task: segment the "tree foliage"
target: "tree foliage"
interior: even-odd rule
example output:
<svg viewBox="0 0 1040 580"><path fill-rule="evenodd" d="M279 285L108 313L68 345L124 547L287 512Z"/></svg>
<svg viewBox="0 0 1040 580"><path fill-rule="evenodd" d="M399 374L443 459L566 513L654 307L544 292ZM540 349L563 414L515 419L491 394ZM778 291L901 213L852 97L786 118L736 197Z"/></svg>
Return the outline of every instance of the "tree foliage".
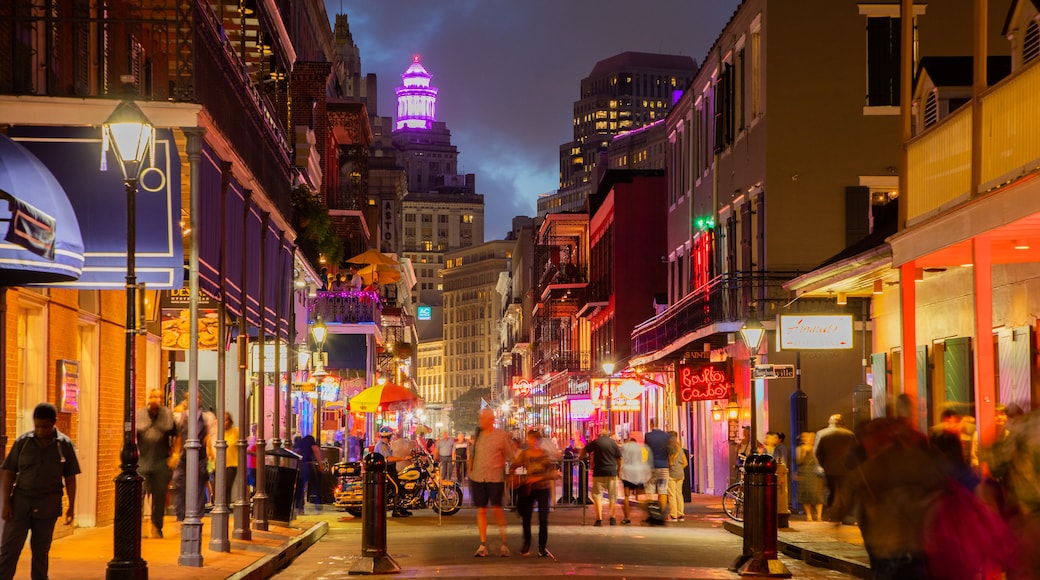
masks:
<svg viewBox="0 0 1040 580"><path fill-rule="evenodd" d="M481 399L488 400L491 396L490 388L478 388L474 387L457 397L452 404L451 418L455 431L471 434L476 431L481 403Z"/></svg>
<svg viewBox="0 0 1040 580"><path fill-rule="evenodd" d="M320 263L320 257L324 256L327 264L338 264L344 259L344 248L342 240L333 231L331 219L327 208L322 202L318 195L305 185L301 185L293 189L292 201L294 224L298 234L297 242L304 255L316 268Z"/></svg>

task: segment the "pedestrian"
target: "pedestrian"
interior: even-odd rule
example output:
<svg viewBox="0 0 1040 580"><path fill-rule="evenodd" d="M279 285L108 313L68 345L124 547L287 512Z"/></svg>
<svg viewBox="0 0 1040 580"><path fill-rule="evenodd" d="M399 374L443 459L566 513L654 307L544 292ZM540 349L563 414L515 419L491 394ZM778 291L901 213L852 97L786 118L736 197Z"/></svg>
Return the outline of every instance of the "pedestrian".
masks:
<svg viewBox="0 0 1040 580"><path fill-rule="evenodd" d="M450 480L452 476L452 471L453 454L455 447L455 442L447 431L443 431L440 439L438 439L434 447L435 453L439 466L441 478L446 480Z"/></svg>
<svg viewBox="0 0 1040 580"><path fill-rule="evenodd" d="M305 503L309 496L313 496L316 511L321 512L321 479L323 471L321 460L321 451L313 435L308 433L294 442L294 452L300 456L298 475L298 482L295 500L298 515L305 515Z"/></svg>
<svg viewBox="0 0 1040 580"><path fill-rule="evenodd" d="M174 452L178 459L173 475L173 483L176 519L179 523L185 520L187 505L187 466L188 454L184 449L184 445L188 438L189 414L188 395L178 406L174 414L178 427L178 435L175 441ZM198 469L197 478L197 506L200 514L205 506L205 496L209 479L207 468L209 460L208 455L211 449L210 440L209 420L202 410L201 393L198 398L198 412L195 420L197 425L197 434L200 445L197 460Z"/></svg>
<svg viewBox="0 0 1040 580"><path fill-rule="evenodd" d="M478 419L478 429L475 434L468 460L467 470L469 474L471 497L477 509L477 521L480 538L480 544L475 554L476 557L486 557L489 553L487 547L487 510L490 505L500 531L501 539L500 555L505 557L510 555L507 543L507 532L505 516L502 504L505 489L504 482L506 461L515 455L512 441L508 433L494 427L495 416L491 409L482 409Z"/></svg>
<svg viewBox="0 0 1040 580"><path fill-rule="evenodd" d="M670 510L669 521L684 521L684 501L682 489L684 477L688 462L676 431L669 431L669 443L668 447L669 459L668 492L668 503Z"/></svg>
<svg viewBox="0 0 1040 580"><path fill-rule="evenodd" d="M637 441L633 434L621 447L622 456L620 470L620 474L623 490L622 506L624 518L622 524L627 525L631 524L629 497L638 503L639 497L643 495L646 482L650 479L652 469L649 462L650 450L643 444Z"/></svg>
<svg viewBox="0 0 1040 580"><path fill-rule="evenodd" d="M453 457L456 481L463 481L467 478L468 474L467 470L470 441L464 433L458 433L456 439L453 451Z"/></svg>
<svg viewBox="0 0 1040 580"><path fill-rule="evenodd" d="M651 452L651 457L650 461L652 469L651 476L646 488L649 503L649 495L656 494L657 498L657 507L655 508L648 503L649 522L653 525L663 525L667 512L669 468L669 434L658 428L656 419L649 419L650 430L644 437L644 441Z"/></svg>
<svg viewBox="0 0 1040 580"><path fill-rule="evenodd" d="M171 480L175 463L172 459L174 441L177 435L177 430L172 411L163 404L163 391L156 389L149 390L146 406L137 410L136 423L139 455L138 472L143 478L143 492L151 497L151 525L150 536L154 538L162 538L168 488Z"/></svg>
<svg viewBox="0 0 1040 580"><path fill-rule="evenodd" d="M553 459L545 450L541 442L542 437L538 430L532 429L526 433L526 446L510 464L509 472L513 475L520 467L524 469L525 477L519 486L519 496L516 509L521 514L523 542L520 552L520 556L529 556L532 538L531 527L534 507L537 503L539 516L538 552L541 557L556 558L547 550L548 530L548 521L550 498L558 473L553 463Z"/></svg>
<svg viewBox="0 0 1040 580"><path fill-rule="evenodd" d="M580 452L579 457L581 459L591 456L592 470L592 497L596 519L594 526L602 526L604 492L606 492L609 503L608 514L610 526L616 525L615 511L617 502L618 490L618 476L621 460L621 450L615 441L611 438L607 429L603 428L596 439L584 446Z"/></svg>
<svg viewBox="0 0 1040 580"><path fill-rule="evenodd" d="M226 504L230 506L232 499L232 493L238 468L238 455L235 450L238 443L239 435L239 429L235 425L230 412L225 411L225 440L226 444L225 457L225 488L226 492L225 499Z"/></svg>
<svg viewBox="0 0 1040 580"><path fill-rule="evenodd" d="M257 423L252 423L250 429L250 435L247 439L246 472L248 485L250 493L250 498L255 493L256 481L256 473L257 469L256 465L257 457Z"/></svg>
<svg viewBox="0 0 1040 580"><path fill-rule="evenodd" d="M798 485L798 501L804 506L807 521L813 521L815 516L815 521L822 521L824 482L823 469L819 464L813 451L813 445L815 438L815 432L803 432L800 437L801 442L795 452L796 466L795 479Z"/></svg>
<svg viewBox="0 0 1040 580"><path fill-rule="evenodd" d="M824 470L827 489L827 496L825 500L825 507L829 509L846 478L849 472L850 455L857 443L855 434L844 427L843 417L839 414L832 414L828 420L828 427L817 432L814 451L818 462ZM828 516L833 520L833 516Z"/></svg>
<svg viewBox="0 0 1040 580"><path fill-rule="evenodd" d="M31 564L31 579L44 580L48 577L49 555L56 521L61 514L63 488L68 497L68 506L65 512L64 525L72 525L75 513L76 477L80 470L73 442L56 428L57 410L51 403L40 403L33 410L34 430L17 437L2 465L4 504L1 518L5 521L0 549L0 578L9 579L14 577L21 552L30 532Z"/></svg>

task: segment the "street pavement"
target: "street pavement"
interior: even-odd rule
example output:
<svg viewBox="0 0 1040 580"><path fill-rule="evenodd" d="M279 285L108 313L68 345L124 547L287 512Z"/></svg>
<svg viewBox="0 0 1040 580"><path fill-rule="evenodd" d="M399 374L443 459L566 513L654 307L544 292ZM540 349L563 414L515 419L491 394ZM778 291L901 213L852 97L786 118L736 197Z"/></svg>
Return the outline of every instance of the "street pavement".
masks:
<svg viewBox="0 0 1040 580"><path fill-rule="evenodd" d="M739 578L728 568L742 552L741 528L723 516L719 497L695 495L686 506L686 520L658 528L641 524L594 527L592 506L555 506L550 515L549 547L556 559L518 556L522 533L517 513L507 512L510 557L474 558L478 540L475 509L467 507L454 516L440 518L430 510L417 510L412 518L387 518L387 553L401 566L401 573L377 578L561 578L567 576L610 578ZM151 580L215 579L256 580L273 577L279 580L311 580L345 577L361 558L361 520L328 508L318 513L308 504L308 512L286 527L272 522L267 531L253 530L250 541L231 540L229 553L210 550L210 517L203 518L202 567L180 565L181 540L177 523L168 517L164 539L143 538L141 550ZM795 515L789 529L779 531L780 559L795 578L844 580L864 576L866 556L857 527L799 521ZM53 541L50 579L105 579L108 561L113 557L113 528L109 527L76 529L72 535ZM30 549L25 545L15 578L29 580ZM492 521L489 526L489 548L497 554L498 529Z"/></svg>
<svg viewBox="0 0 1040 580"><path fill-rule="evenodd" d="M595 527L592 506L583 511L580 506L556 506L550 514L549 549L555 558L539 558L535 549L530 557L520 557L521 527L517 513L507 512L510 557L498 557L498 528L489 521L488 546L492 556L484 558L473 557L479 542L474 508L465 508L455 516L439 518L429 510L419 510L410 518L388 518L387 553L402 569L399 574L370 576L378 578L559 578L579 576L593 578L692 578L699 579L740 578L728 569L742 552L742 537L726 531L719 497L697 496L686 507L686 520L655 528L641 523L622 527L619 508L617 514L618 526ZM324 514L303 516L304 520L329 522L329 533L274 577L278 580L317 580L347 577L361 558L360 521L342 513ZM849 579L857 576L818 567L785 555L779 557L795 578L826 579ZM789 533L821 542L829 535L849 532L832 524L803 526L797 521ZM849 552L857 551L852 543Z"/></svg>

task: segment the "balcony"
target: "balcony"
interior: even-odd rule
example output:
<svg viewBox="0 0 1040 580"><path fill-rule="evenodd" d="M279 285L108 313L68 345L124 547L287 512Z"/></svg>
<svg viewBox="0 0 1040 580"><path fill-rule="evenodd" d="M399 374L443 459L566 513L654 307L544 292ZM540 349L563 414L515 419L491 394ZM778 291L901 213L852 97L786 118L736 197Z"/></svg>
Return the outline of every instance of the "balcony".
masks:
<svg viewBox="0 0 1040 580"><path fill-rule="evenodd" d="M908 143L908 166L907 219L911 225L991 190L1014 181L1040 167L1040 141L1036 137L1040 132L1040 62L1035 60L981 95L982 130L980 140L982 159L979 190L971 193L971 131L974 112L968 103Z"/></svg>
<svg viewBox="0 0 1040 580"><path fill-rule="evenodd" d="M589 351L559 351L555 352L545 352L542 359L535 361L533 375L540 376L551 373L568 371L573 372L583 371L586 372L590 370L590 361L591 359Z"/></svg>
<svg viewBox="0 0 1040 580"><path fill-rule="evenodd" d="M331 292L319 291L312 304L312 319L319 317L327 324L381 324L383 305L377 293L369 291L353 291Z"/></svg>
<svg viewBox="0 0 1040 580"><path fill-rule="evenodd" d="M259 185L283 215L290 215L290 145L279 109L287 106L287 80L283 71L292 60L292 48L286 37L268 24L282 20L282 14L264 14L273 3L246 3L232 7L196 0L119 0L105 4L105 10L87 9L85 4L31 0L0 5L0 46L5 46L5 55L0 60L0 95L115 99L123 96L124 77L128 77L138 100L202 104L209 119L253 171Z"/></svg>

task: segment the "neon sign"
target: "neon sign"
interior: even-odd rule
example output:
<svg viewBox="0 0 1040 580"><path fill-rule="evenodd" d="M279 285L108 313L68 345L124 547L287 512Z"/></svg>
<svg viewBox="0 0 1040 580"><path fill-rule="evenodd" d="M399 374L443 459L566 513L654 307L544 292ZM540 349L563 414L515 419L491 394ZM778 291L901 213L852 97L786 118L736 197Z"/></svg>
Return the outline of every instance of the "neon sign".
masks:
<svg viewBox="0 0 1040 580"><path fill-rule="evenodd" d="M730 361L723 363L706 363L702 361L698 361L687 364L678 364L677 369L676 390L677 400L679 404L688 402L721 399L728 398L732 380L732 370Z"/></svg>

